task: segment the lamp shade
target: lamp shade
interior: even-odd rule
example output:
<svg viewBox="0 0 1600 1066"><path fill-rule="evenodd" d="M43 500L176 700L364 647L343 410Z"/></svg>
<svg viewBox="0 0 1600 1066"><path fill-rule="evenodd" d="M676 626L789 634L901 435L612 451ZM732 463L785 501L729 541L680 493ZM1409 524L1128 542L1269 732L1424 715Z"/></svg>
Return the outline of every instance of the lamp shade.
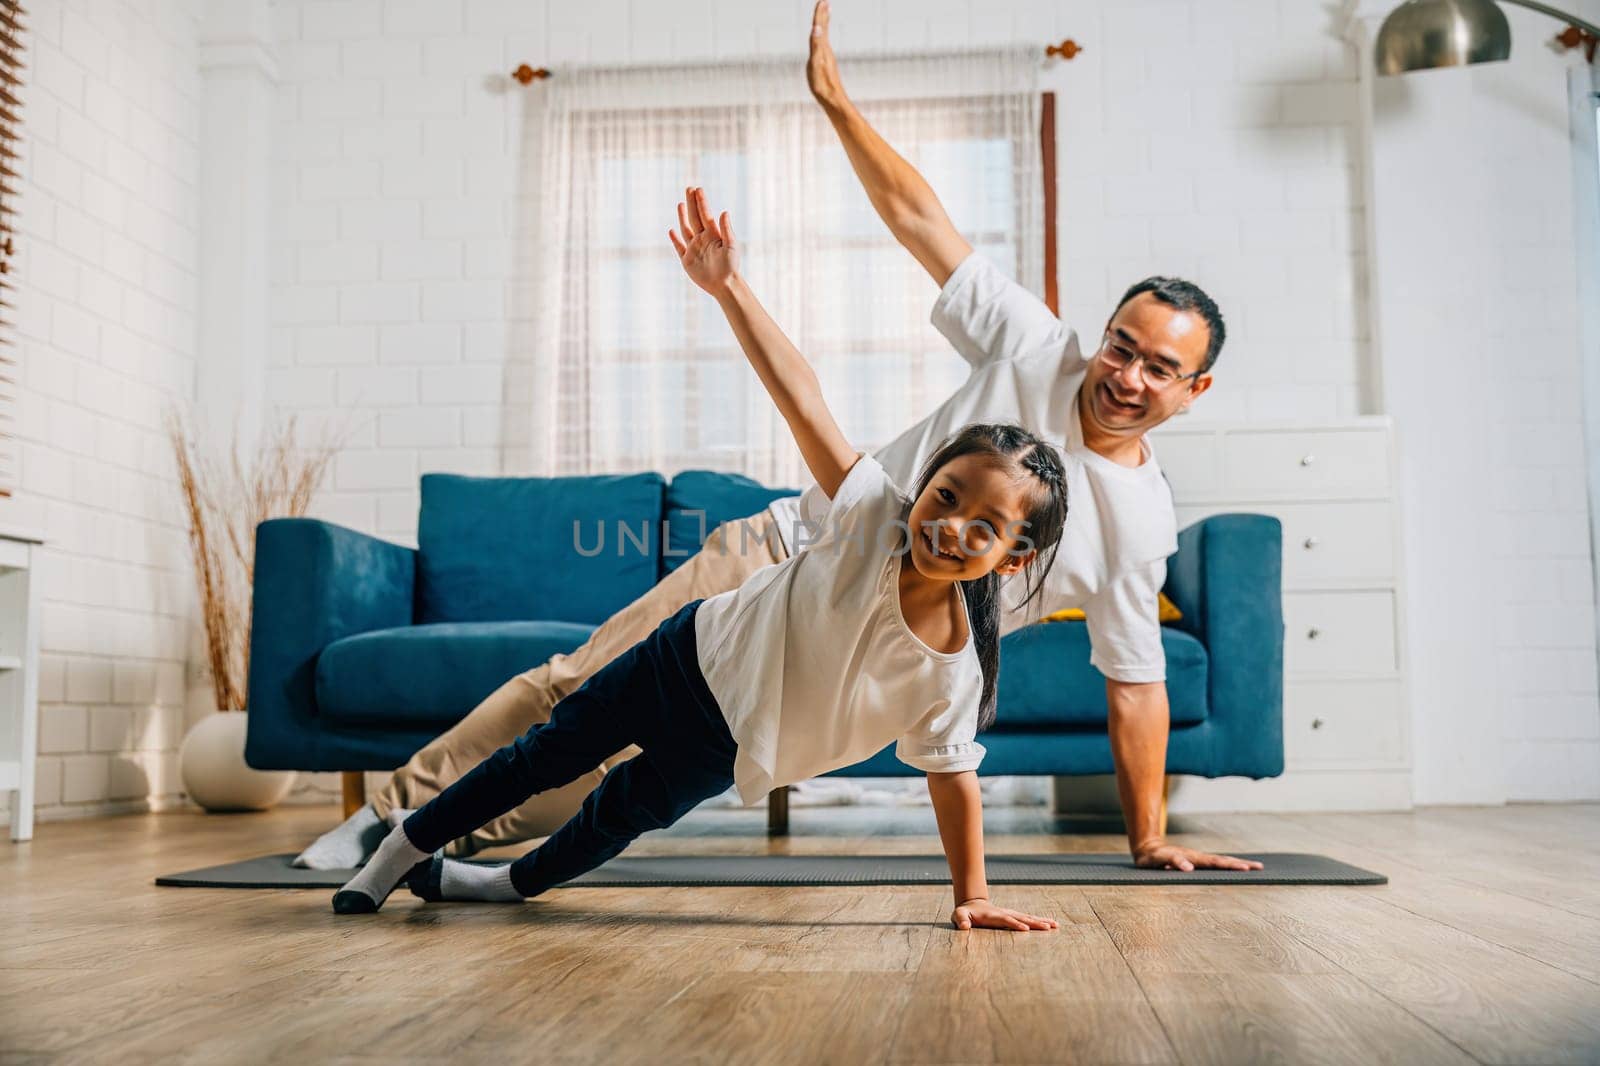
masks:
<svg viewBox="0 0 1600 1066"><path fill-rule="evenodd" d="M1389 14L1379 29L1374 48L1375 65L1380 74L1389 75L1412 71L1509 59L1511 44L1510 27L1504 14L1493 0L1407 0Z"/></svg>

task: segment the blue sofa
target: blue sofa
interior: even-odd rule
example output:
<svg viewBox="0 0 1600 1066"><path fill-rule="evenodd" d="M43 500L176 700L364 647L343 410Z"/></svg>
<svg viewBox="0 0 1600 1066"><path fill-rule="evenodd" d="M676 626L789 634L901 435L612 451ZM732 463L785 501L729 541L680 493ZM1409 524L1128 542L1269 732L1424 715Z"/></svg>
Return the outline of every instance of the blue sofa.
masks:
<svg viewBox="0 0 1600 1066"><path fill-rule="evenodd" d="M391 770L456 722L510 677L580 644L593 627L685 561L718 522L755 513L786 493L734 475L690 470L668 481L655 473L551 479L476 478L431 474L422 478L417 550L318 520L277 518L257 528L246 759L255 768L336 771ZM1267 777L1282 773L1282 696L1281 529L1276 518L1225 513L1182 530L1165 589L1184 617L1163 627L1172 722L1167 762L1171 774ZM1072 775L1113 773L1103 678L1089 663L1089 641L1082 622L1033 624L1004 638L996 724L985 736L985 774ZM913 775L889 750L836 773L868 776Z"/></svg>

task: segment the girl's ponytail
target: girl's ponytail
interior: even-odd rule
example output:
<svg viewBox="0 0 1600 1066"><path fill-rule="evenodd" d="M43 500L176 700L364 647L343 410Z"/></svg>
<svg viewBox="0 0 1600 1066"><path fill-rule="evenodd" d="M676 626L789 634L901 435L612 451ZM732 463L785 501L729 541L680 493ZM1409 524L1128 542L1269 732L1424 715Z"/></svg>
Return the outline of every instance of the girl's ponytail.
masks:
<svg viewBox="0 0 1600 1066"><path fill-rule="evenodd" d="M1042 590L1044 578L1054 561L1068 507L1065 469L1058 450L1023 427L1012 424L975 423L964 427L951 437L924 463L913 498L920 496L937 471L955 458L968 454L986 455L1033 477L1041 485L1026 520L1025 532L1036 555L1020 575L1032 585L1019 608L1033 601ZM1000 574L992 571L976 579L959 582L983 678L977 729L981 732L993 725L997 712L997 687L1000 663L999 640L1002 599Z"/></svg>
<svg viewBox="0 0 1600 1066"><path fill-rule="evenodd" d="M977 728L979 732L985 731L994 723L997 712L997 684L999 668L1000 588L999 575L992 571L982 577L958 583L965 601L974 644L980 663L983 681Z"/></svg>

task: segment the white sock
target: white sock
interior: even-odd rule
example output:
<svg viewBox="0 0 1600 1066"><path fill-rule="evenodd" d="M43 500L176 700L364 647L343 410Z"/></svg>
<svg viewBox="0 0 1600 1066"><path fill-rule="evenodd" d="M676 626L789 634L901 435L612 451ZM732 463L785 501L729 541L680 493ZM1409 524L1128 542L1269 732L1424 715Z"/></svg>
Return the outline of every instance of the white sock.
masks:
<svg viewBox="0 0 1600 1066"><path fill-rule="evenodd" d="M372 913L379 909L390 894L417 864L429 858L429 854L414 847L401 828L397 826L387 835L364 867L333 896L333 908L337 914Z"/></svg>
<svg viewBox="0 0 1600 1066"><path fill-rule="evenodd" d="M291 866L318 870L353 869L362 864L383 839L388 829L370 804L361 807L340 825L321 836L291 862Z"/></svg>
<svg viewBox="0 0 1600 1066"><path fill-rule="evenodd" d="M426 874L420 874L409 881L412 894L426 900L437 901L523 902L524 898L511 883L510 863L488 866L435 856Z"/></svg>
<svg viewBox="0 0 1600 1066"><path fill-rule="evenodd" d="M388 826L395 827L402 825L411 814L415 813L415 809L409 809L400 807L396 807L391 809L387 818Z"/></svg>

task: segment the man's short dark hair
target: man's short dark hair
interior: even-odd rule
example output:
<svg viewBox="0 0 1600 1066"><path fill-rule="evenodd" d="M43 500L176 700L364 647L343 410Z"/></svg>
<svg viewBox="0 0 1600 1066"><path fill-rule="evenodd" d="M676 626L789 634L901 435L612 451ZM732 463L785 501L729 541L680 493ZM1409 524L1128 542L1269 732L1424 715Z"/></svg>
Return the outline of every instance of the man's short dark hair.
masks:
<svg viewBox="0 0 1600 1066"><path fill-rule="evenodd" d="M1214 300L1197 285L1184 279L1153 275L1131 286L1122 298L1113 314L1139 295L1148 293L1164 304L1179 311L1195 313L1201 317L1208 327L1209 337L1208 345L1200 372L1208 372L1217 360L1226 337L1226 330L1222 315Z"/></svg>

